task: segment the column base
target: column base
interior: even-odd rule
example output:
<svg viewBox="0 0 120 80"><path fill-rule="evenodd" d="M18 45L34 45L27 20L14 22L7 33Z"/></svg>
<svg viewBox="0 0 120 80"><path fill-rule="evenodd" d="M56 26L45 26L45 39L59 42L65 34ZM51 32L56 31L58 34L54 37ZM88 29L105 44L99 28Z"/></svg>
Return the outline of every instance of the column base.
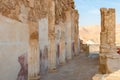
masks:
<svg viewBox="0 0 120 80"><path fill-rule="evenodd" d="M59 66L60 64L61 66L66 64L64 63L66 62L60 62Z"/></svg>
<svg viewBox="0 0 120 80"><path fill-rule="evenodd" d="M120 55L116 53L112 53L114 54L108 54L107 57L107 65L106 63L107 67L107 73L112 73L116 71L120 70Z"/></svg>
<svg viewBox="0 0 120 80"><path fill-rule="evenodd" d="M107 70L106 63L107 65L106 60L107 62L106 54L104 53L100 53L99 56L99 73L104 74L108 73L107 72Z"/></svg>
<svg viewBox="0 0 120 80"><path fill-rule="evenodd" d="M104 55L106 54L100 54L100 61L99 68L99 72L102 74L112 73L120 69L120 59L119 54L115 53L109 54L111 53Z"/></svg>
<svg viewBox="0 0 120 80"><path fill-rule="evenodd" d="M48 72L53 73L53 72L57 72L57 69L55 68L51 68L53 69L48 69Z"/></svg>
<svg viewBox="0 0 120 80"><path fill-rule="evenodd" d="M66 57L67 60L71 60L73 58L72 55Z"/></svg>
<svg viewBox="0 0 120 80"><path fill-rule="evenodd" d="M78 56L80 54L76 54L73 56Z"/></svg>
<svg viewBox="0 0 120 80"><path fill-rule="evenodd" d="M73 59L71 58L67 58L66 61L68 63Z"/></svg>
<svg viewBox="0 0 120 80"><path fill-rule="evenodd" d="M37 77L31 77L27 80L40 80L40 76L35 76Z"/></svg>

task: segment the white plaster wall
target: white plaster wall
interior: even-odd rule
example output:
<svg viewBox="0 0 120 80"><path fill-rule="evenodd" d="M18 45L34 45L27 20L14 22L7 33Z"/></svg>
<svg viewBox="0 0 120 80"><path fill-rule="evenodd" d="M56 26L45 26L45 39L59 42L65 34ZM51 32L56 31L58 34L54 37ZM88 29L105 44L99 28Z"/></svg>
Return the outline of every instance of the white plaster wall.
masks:
<svg viewBox="0 0 120 80"><path fill-rule="evenodd" d="M71 59L72 57L72 44L71 31L71 21L69 21L67 22L66 23L65 36L66 48L66 54L67 58Z"/></svg>
<svg viewBox="0 0 120 80"><path fill-rule="evenodd" d="M48 19L46 18L42 18L44 19L39 20L39 41L40 49L42 49L43 50L45 46L48 46Z"/></svg>
<svg viewBox="0 0 120 80"><path fill-rule="evenodd" d="M42 61L40 61L41 63L40 62L41 66L41 74L43 74L47 72L48 66L48 56L47 58L48 54L45 48L48 48L48 19L46 18L42 18L44 19L39 20L39 43L40 49L42 53L41 52L42 56L40 60ZM45 57L45 58L44 59L44 57Z"/></svg>
<svg viewBox="0 0 120 80"><path fill-rule="evenodd" d="M0 80L16 80L18 75L18 73L20 69L20 65L18 61L18 58L20 55L28 52L27 49L28 51L28 43L29 35L28 26L25 24L23 24L14 20L9 19L0 15Z"/></svg>
<svg viewBox="0 0 120 80"><path fill-rule="evenodd" d="M61 26L62 25L59 24L55 25L55 31L56 39L55 37L56 43L57 44L61 43L60 42L61 32Z"/></svg>

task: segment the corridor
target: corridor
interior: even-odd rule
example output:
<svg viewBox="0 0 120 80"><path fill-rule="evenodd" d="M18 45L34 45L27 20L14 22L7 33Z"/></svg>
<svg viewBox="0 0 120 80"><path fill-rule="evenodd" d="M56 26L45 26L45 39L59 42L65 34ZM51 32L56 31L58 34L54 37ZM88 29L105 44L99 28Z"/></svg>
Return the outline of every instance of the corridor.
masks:
<svg viewBox="0 0 120 80"><path fill-rule="evenodd" d="M64 65L59 67L60 68L56 70L58 71L54 73L48 73L47 75L43 76L41 76L41 80L92 80L92 78L95 74L96 72L97 74L98 66L98 58L94 58L91 56L92 57L87 57L86 54L82 53L78 56L73 58L74 59L68 62Z"/></svg>

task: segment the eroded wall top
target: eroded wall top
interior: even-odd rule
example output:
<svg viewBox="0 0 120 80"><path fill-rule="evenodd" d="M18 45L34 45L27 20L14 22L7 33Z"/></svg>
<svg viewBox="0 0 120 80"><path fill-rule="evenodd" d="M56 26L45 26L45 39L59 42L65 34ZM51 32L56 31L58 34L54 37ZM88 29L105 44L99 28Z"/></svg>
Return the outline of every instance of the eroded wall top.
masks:
<svg viewBox="0 0 120 80"><path fill-rule="evenodd" d="M1 14L10 18L15 19L21 21L23 20L21 19L26 19L31 21L35 21L38 17L39 19L46 16L48 9L47 11L47 7L48 3L47 0L0 0L0 12Z"/></svg>
<svg viewBox="0 0 120 80"><path fill-rule="evenodd" d="M34 22L38 20L39 19L47 17L49 13L48 10L49 12L49 1L51 0L0 0L0 14L9 18L10 18L26 23L28 21L34 21ZM54 0L55 2L55 22L56 24L62 21L63 23L65 20L65 11L69 10L73 10L75 9L74 0Z"/></svg>

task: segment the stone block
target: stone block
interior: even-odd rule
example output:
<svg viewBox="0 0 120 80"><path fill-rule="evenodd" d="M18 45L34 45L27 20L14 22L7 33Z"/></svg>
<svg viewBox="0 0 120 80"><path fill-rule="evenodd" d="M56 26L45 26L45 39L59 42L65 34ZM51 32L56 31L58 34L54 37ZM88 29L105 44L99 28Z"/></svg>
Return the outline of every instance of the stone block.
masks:
<svg viewBox="0 0 120 80"><path fill-rule="evenodd" d="M99 65L99 72L103 74L107 73L106 72L106 55L104 54L100 54L99 57L99 62L100 60Z"/></svg>
<svg viewBox="0 0 120 80"><path fill-rule="evenodd" d="M120 80L120 70L116 71L114 73L108 74L97 74L94 76L93 76L92 80Z"/></svg>
<svg viewBox="0 0 120 80"><path fill-rule="evenodd" d="M116 53L111 54L107 55L107 65L106 63L107 67L106 65L107 69L107 73L111 73L116 71L120 69L120 55Z"/></svg>
<svg viewBox="0 0 120 80"><path fill-rule="evenodd" d="M97 75L93 76L92 80L105 80L105 77L108 75L99 74L95 74Z"/></svg>

